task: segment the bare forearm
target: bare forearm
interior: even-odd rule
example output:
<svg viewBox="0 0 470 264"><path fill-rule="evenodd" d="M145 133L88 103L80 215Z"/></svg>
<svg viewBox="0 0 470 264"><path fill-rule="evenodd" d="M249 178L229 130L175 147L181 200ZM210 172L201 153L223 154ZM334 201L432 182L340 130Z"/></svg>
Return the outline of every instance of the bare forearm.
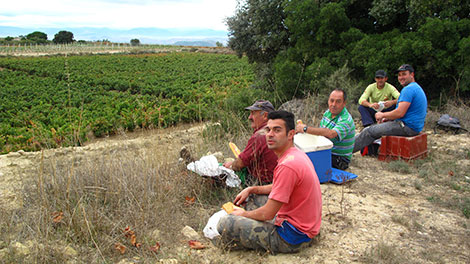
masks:
<svg viewBox="0 0 470 264"><path fill-rule="evenodd" d="M337 136L337 132L331 129L326 128L322 128L308 127L307 129L307 133L315 135L319 135L324 136L331 139L331 138L335 138Z"/></svg>
<svg viewBox="0 0 470 264"><path fill-rule="evenodd" d="M244 168L245 166L243 162L240 158L237 158L232 164L231 166L234 171L238 171Z"/></svg>
<svg viewBox="0 0 470 264"><path fill-rule="evenodd" d="M270 185L255 186L249 187L250 189L250 193L253 194L266 195L270 193L272 189L272 184L268 184Z"/></svg>

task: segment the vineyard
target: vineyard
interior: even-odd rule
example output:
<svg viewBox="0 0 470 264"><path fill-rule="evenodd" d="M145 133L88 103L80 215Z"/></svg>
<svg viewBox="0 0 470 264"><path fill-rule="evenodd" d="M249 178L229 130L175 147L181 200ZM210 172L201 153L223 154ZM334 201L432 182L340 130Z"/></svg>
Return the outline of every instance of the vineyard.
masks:
<svg viewBox="0 0 470 264"><path fill-rule="evenodd" d="M239 94L251 100L249 86L253 81L253 72L248 62L233 55L183 52L152 54L131 54L31 57L0 57L1 100L0 107L0 151L4 153L21 149L28 151L67 145L80 145L92 134L97 137L113 134L119 131L131 131L137 128L146 128L167 127L178 123L207 120L215 117L217 109L230 109L230 103L226 100L233 100L233 96Z"/></svg>

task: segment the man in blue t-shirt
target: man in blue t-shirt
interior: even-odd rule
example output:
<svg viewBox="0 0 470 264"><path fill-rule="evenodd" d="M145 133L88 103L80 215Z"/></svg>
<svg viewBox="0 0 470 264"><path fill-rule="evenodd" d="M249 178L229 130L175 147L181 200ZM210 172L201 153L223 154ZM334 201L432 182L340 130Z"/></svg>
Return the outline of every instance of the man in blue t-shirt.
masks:
<svg viewBox="0 0 470 264"><path fill-rule="evenodd" d="M384 136L405 136L409 137L418 135L423 128L425 119L427 112L427 98L421 86L415 82L414 75L414 70L412 66L408 64L403 64L398 69L398 80L404 88L401 91L396 108L390 112L376 112L375 117L378 124L365 128L361 133L356 136L354 148L353 152L359 151L364 147L370 144L375 140Z"/></svg>

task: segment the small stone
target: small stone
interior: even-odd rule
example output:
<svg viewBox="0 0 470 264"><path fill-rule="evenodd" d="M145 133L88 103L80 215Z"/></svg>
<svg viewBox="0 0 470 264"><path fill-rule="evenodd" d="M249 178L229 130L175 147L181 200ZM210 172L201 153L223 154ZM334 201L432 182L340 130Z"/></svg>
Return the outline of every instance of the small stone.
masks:
<svg viewBox="0 0 470 264"><path fill-rule="evenodd" d="M19 242L14 242L10 247L16 254L25 256L30 254L30 251L28 247L23 244Z"/></svg>
<svg viewBox="0 0 470 264"><path fill-rule="evenodd" d="M191 240L195 240L200 239L200 235L192 228L188 226L186 226L182 229L181 233L186 237Z"/></svg>

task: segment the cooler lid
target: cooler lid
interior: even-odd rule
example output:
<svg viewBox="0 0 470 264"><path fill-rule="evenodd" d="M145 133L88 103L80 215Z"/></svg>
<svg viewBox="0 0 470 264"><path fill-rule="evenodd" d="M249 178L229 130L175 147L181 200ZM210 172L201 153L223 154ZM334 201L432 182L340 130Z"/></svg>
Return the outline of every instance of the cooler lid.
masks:
<svg viewBox="0 0 470 264"><path fill-rule="evenodd" d="M330 149L333 147L333 143L327 138L323 136L313 135L305 133L299 133L294 136L294 145L299 149L305 152L310 152L323 150Z"/></svg>

